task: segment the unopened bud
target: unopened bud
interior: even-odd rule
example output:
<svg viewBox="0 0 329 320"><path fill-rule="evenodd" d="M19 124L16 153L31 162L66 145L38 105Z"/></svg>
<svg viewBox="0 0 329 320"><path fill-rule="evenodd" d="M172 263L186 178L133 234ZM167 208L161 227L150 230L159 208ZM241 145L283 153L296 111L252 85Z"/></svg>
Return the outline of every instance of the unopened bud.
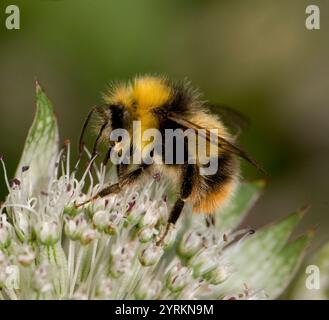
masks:
<svg viewBox="0 0 329 320"><path fill-rule="evenodd" d="M29 239L31 231L31 228L27 215L23 214L23 213L18 211L18 212L15 213L15 222L14 227L17 235L22 242L25 240Z"/></svg>
<svg viewBox="0 0 329 320"><path fill-rule="evenodd" d="M93 217L93 222L96 228L101 232L105 230L106 229L109 222L109 216L108 212L103 210L100 210L96 212Z"/></svg>
<svg viewBox="0 0 329 320"><path fill-rule="evenodd" d="M163 224L166 224L168 220L168 209L167 204L164 200L159 207L158 209L159 215L159 222Z"/></svg>
<svg viewBox="0 0 329 320"><path fill-rule="evenodd" d="M87 229L82 232L80 239L81 244L86 245L87 245L93 241L98 238L99 234L95 230L91 229Z"/></svg>
<svg viewBox="0 0 329 320"><path fill-rule="evenodd" d="M174 224L170 224L168 228L168 230L165 236L162 241L163 247L164 249L168 249L169 248L174 244L176 237L177 231Z"/></svg>
<svg viewBox="0 0 329 320"><path fill-rule="evenodd" d="M173 292L177 292L182 290L191 280L191 272L189 268L185 267L184 267L179 263L178 263L169 271L166 283L168 289Z"/></svg>
<svg viewBox="0 0 329 320"><path fill-rule="evenodd" d="M193 231L184 235L178 246L177 250L179 255L184 258L188 259L190 258L198 252L202 247L202 238L197 232Z"/></svg>
<svg viewBox="0 0 329 320"><path fill-rule="evenodd" d="M139 258L140 263L144 266L149 266L153 265L157 263L161 257L163 253L163 248L159 246L153 244L142 250L140 255Z"/></svg>
<svg viewBox="0 0 329 320"><path fill-rule="evenodd" d="M146 243L152 240L154 236L156 230L154 228L144 227L139 231L138 236L141 243Z"/></svg>
<svg viewBox="0 0 329 320"><path fill-rule="evenodd" d="M208 281L210 284L217 285L224 282L230 275L229 267L220 265L213 269L209 272L204 275L204 279Z"/></svg>
<svg viewBox="0 0 329 320"><path fill-rule="evenodd" d="M144 212L142 204L140 207L136 206L133 207L129 212L127 218L128 223L132 225L139 223L141 220Z"/></svg>
<svg viewBox="0 0 329 320"><path fill-rule="evenodd" d="M42 244L49 246L53 245L59 241L60 235L60 228L58 222L54 220L50 221L46 221L40 222L38 226L37 225L36 233L39 240Z"/></svg>
<svg viewBox="0 0 329 320"><path fill-rule="evenodd" d="M22 251L18 256L18 261L20 264L24 266L28 266L34 261L36 256L34 251L33 251L32 247L28 245L24 245L22 249Z"/></svg>
<svg viewBox="0 0 329 320"><path fill-rule="evenodd" d="M71 218L68 216L64 216L65 224L64 229L66 236L70 239L74 241L79 239L81 237L82 233L88 226L87 222L83 215L82 214L75 217Z"/></svg>
<svg viewBox="0 0 329 320"><path fill-rule="evenodd" d="M123 217L122 213L118 212L113 212L109 215L109 219L106 230L105 231L106 233L112 235L116 235L118 232L119 227L122 221L123 221Z"/></svg>
<svg viewBox="0 0 329 320"><path fill-rule="evenodd" d="M213 256L215 256L213 252L209 250L204 250L198 254L192 257L192 258L189 263L193 268L194 274L197 278L204 275L212 270L217 266L218 262L214 260Z"/></svg>

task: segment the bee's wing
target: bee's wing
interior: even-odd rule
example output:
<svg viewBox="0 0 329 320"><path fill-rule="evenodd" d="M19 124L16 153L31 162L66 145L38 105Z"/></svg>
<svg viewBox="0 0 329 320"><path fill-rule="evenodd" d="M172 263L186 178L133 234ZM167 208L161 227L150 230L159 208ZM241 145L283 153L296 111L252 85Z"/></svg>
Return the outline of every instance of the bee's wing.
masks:
<svg viewBox="0 0 329 320"><path fill-rule="evenodd" d="M224 124L231 128L235 131L235 136L237 137L245 130L249 127L250 123L250 121L245 115L234 109L225 105L215 104L207 104L211 111L218 114L223 122L224 122Z"/></svg>
<svg viewBox="0 0 329 320"><path fill-rule="evenodd" d="M244 159L250 163L263 173L266 174L266 173L259 163L255 160L245 151L239 146L232 142L231 142L219 135L218 136L218 148L225 151L232 153ZM200 126L186 119L180 117L172 113L169 113L167 118L173 121L187 129L192 129L196 131L202 129L206 131L205 139L211 143L215 143L214 139L210 139L211 133L208 129ZM202 135L202 130L201 133Z"/></svg>

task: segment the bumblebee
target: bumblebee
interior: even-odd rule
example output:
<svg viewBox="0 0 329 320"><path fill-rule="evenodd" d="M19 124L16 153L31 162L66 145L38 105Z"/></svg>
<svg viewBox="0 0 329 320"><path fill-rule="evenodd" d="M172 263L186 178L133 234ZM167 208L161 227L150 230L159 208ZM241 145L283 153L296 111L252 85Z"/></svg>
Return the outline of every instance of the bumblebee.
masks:
<svg viewBox="0 0 329 320"><path fill-rule="evenodd" d="M198 156L194 163L189 162L191 152L186 141L185 143L183 163L159 164L148 164L143 162L136 166L121 164L117 165L118 182L108 186L103 189L91 199L76 206L83 205L91 200L119 192L127 186L140 182L144 178L150 177L167 176L177 189L177 199L169 215L167 229L177 221L186 203L192 204L194 212L210 215L218 208L225 205L233 194L239 179L239 158L243 158L255 166L260 167L235 141L239 132L235 135L230 133L222 118L210 113L211 106L200 99L200 94L185 82L175 82L159 76L140 76L128 83L120 83L112 85L104 94L104 105L94 107L88 114L81 133L79 147L80 155L84 146L83 137L87 126L93 114L98 114L97 136L93 150L93 156L97 153L98 142L103 141L108 144L108 151L104 161L105 165L109 159L112 149L123 141L112 142L109 138L114 129L125 129L133 135L133 121L140 121L142 134L148 129L157 129L164 136L167 129L180 129L184 131L189 129L194 131L203 130L207 143L206 150L209 154L210 134L210 129L217 129L216 158L219 164L216 172L210 175L200 175L200 169L201 165ZM231 113L231 119L243 118L238 113L228 112L229 108L216 108L216 111L221 110L223 114ZM135 147L132 143L130 151Z"/></svg>

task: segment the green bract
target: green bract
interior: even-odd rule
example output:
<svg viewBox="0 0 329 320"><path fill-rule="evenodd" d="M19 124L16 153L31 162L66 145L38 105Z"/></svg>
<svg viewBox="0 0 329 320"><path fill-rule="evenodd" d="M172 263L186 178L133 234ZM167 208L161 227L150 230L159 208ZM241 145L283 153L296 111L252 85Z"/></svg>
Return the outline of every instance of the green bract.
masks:
<svg viewBox="0 0 329 320"><path fill-rule="evenodd" d="M300 270L302 271L298 277L296 282L290 291L289 298L303 300L329 300L329 243L327 242L318 250L307 260L305 266Z"/></svg>

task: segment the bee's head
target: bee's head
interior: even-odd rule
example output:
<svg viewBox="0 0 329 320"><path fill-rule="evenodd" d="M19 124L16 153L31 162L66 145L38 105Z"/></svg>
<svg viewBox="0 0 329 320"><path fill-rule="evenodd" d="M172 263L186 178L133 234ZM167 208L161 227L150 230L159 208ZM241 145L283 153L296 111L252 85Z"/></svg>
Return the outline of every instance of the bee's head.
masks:
<svg viewBox="0 0 329 320"><path fill-rule="evenodd" d="M120 106L130 114L133 120L137 120L143 112L150 112L151 110L167 104L172 100L173 94L172 88L167 79L163 77L149 76L140 76L142 77L137 77L131 82L112 85L103 96L105 103L109 105Z"/></svg>
<svg viewBox="0 0 329 320"><path fill-rule="evenodd" d="M115 141L111 140L111 135L115 129L121 129L128 130L131 122L131 115L128 109L124 105L120 104L116 104L112 103L94 107L89 113L83 126L80 137L79 148L79 154L81 155L83 150L84 144L83 138L87 127L93 115L96 115L92 118L94 119L93 123L94 131L97 136L95 140L92 152L93 157L97 151L97 147L100 142L104 142L112 146L115 144Z"/></svg>
<svg viewBox="0 0 329 320"><path fill-rule="evenodd" d="M98 142L104 142L112 147L118 143L120 143L122 139L122 131L130 132L132 121L131 113L125 105L117 103L113 103L111 104L107 104L102 106L97 109L97 118L95 122L95 132L97 136L94 146L94 154L97 147Z"/></svg>
<svg viewBox="0 0 329 320"><path fill-rule="evenodd" d="M152 112L152 110L167 104L173 99L173 90L166 78L153 76L144 76L142 77L137 77L131 82L114 84L109 87L103 95L104 105L99 107L95 107L89 114L82 131L80 142L80 153L83 146L82 138L87 125L93 113L97 114L97 119L95 128L97 136L94 146L94 153L97 145L101 140L108 141L113 130L118 129L122 129L130 131L134 120L139 120Z"/></svg>

